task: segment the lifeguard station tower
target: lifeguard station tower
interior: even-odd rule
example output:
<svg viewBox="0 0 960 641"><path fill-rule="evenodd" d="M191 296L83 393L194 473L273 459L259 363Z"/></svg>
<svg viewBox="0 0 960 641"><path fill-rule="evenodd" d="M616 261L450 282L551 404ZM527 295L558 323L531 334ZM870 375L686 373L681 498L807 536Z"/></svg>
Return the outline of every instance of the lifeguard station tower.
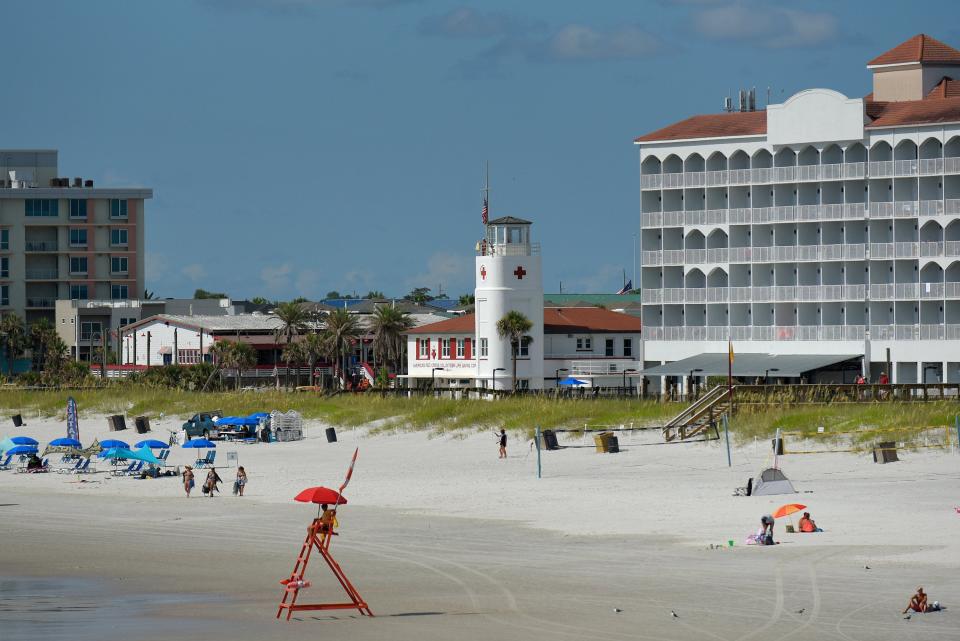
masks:
<svg viewBox="0 0 960 641"><path fill-rule="evenodd" d="M490 220L485 225L485 238L478 243L475 270L476 349L478 386L490 389L511 390L512 350L509 339L500 339L497 330L497 322L510 311L520 312L533 323L529 336L532 340L524 342L520 347L517 362L518 387L533 389L543 389L543 362L544 340L543 317L543 293L540 245L531 240L531 221L508 216Z"/></svg>

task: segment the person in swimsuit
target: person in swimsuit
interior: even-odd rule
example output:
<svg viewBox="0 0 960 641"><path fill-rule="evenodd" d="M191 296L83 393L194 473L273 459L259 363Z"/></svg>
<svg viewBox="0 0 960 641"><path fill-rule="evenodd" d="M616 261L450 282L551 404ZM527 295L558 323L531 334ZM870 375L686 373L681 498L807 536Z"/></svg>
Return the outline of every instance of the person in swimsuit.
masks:
<svg viewBox="0 0 960 641"><path fill-rule="evenodd" d="M238 466L235 484L237 488L238 494L242 497L244 492L244 488L247 482L247 475L243 466Z"/></svg>
<svg viewBox="0 0 960 641"><path fill-rule="evenodd" d="M185 493L189 499L191 491L195 484L193 468L191 466L187 465L184 470L182 477L183 477L183 482Z"/></svg>

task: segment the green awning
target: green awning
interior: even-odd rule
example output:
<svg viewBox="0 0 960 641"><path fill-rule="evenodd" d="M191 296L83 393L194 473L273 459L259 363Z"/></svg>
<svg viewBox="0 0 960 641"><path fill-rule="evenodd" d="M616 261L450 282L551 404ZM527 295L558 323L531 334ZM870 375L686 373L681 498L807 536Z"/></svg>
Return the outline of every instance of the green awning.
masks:
<svg viewBox="0 0 960 641"><path fill-rule="evenodd" d="M798 378L809 372L847 362L862 359L862 355L857 354L837 355L790 354L735 353L732 376L741 377L749 377L764 376L767 372L774 377ZM687 376L694 370L702 370L693 373L697 376L726 376L728 372L728 353L705 353L662 365L644 369L642 373L648 376Z"/></svg>

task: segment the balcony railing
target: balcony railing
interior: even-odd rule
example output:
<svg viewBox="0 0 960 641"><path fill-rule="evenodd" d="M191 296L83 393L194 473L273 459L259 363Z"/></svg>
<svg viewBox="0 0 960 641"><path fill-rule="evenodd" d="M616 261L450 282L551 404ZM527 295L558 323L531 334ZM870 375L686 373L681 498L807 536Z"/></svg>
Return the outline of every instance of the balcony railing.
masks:
<svg viewBox="0 0 960 641"><path fill-rule="evenodd" d="M540 242L520 243L490 243L485 240L482 240L476 244L476 254L479 256L533 256L540 255Z"/></svg>
<svg viewBox="0 0 960 641"><path fill-rule="evenodd" d="M695 287L647 288L642 291L642 303L649 304L773 303L778 302L794 303L842 301L865 301L867 284L829 284L825 285L763 285L749 286L709 285L705 287ZM932 282L928 283L876 283L869 285L870 299L875 301L890 300L960 299L960 282Z"/></svg>
<svg viewBox="0 0 960 641"><path fill-rule="evenodd" d="M663 341L725 341L729 338L734 341L864 341L866 325L787 325L783 326L669 326L665 327L645 326L642 331L644 340ZM910 325L870 325L870 336L872 341L901 340L960 340L960 324L914 324Z"/></svg>
<svg viewBox="0 0 960 641"><path fill-rule="evenodd" d="M594 359L590 360L575 360L570 363L570 376L621 375L628 371L639 372L642 368L642 363L633 360L615 359Z"/></svg>
<svg viewBox="0 0 960 641"><path fill-rule="evenodd" d="M53 308L55 305L55 298L32 298L28 297L26 301L26 307L31 308Z"/></svg>
<svg viewBox="0 0 960 641"><path fill-rule="evenodd" d="M25 271L25 276L27 280L54 280L58 279L58 269L36 270L28 270Z"/></svg>
<svg viewBox="0 0 960 641"><path fill-rule="evenodd" d="M50 252L58 250L58 243L55 241L25 241L24 247L25 251L32 252Z"/></svg>

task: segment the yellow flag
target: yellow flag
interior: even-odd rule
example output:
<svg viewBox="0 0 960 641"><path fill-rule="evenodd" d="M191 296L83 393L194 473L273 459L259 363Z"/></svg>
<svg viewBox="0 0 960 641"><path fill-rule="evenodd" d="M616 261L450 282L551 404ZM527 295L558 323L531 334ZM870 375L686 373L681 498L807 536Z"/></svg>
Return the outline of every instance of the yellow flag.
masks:
<svg viewBox="0 0 960 641"><path fill-rule="evenodd" d="M734 362L734 352L732 344L732 341L728 340L729 364L730 362L731 366Z"/></svg>

